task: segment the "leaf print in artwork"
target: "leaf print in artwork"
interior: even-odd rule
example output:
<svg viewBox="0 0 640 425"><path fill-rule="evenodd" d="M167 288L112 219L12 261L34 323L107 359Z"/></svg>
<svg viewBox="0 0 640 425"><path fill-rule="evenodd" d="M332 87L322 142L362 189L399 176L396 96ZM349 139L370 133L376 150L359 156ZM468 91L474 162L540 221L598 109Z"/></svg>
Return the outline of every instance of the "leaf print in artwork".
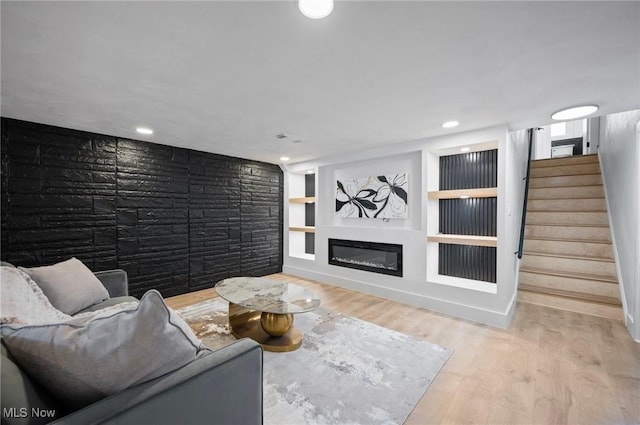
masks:
<svg viewBox="0 0 640 425"><path fill-rule="evenodd" d="M358 179L345 182L344 184L337 180L336 207L336 211L343 211L344 217L351 217L370 218L368 210L374 211L378 208L370 199L375 193L375 191L368 189L359 189Z"/></svg>
<svg viewBox="0 0 640 425"><path fill-rule="evenodd" d="M408 196L408 185L407 172L390 176L364 177L347 180L337 181L336 198L336 214L340 217L381 218L385 219L392 218L407 218L408 214L407 204Z"/></svg>

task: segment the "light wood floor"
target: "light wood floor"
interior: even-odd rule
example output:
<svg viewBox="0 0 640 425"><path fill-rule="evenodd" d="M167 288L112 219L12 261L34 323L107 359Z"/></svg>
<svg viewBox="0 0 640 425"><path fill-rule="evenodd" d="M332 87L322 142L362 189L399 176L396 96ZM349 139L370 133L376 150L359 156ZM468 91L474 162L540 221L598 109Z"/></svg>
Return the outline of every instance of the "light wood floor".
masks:
<svg viewBox="0 0 640 425"><path fill-rule="evenodd" d="M278 273L270 278L287 280L314 291L321 299L324 307L453 349L454 353L410 415L405 424L543 424L640 424L640 345L632 340L622 322L522 303L518 305L511 327L505 331L334 286ZM178 308L216 296L213 289L172 297L166 301L171 307Z"/></svg>

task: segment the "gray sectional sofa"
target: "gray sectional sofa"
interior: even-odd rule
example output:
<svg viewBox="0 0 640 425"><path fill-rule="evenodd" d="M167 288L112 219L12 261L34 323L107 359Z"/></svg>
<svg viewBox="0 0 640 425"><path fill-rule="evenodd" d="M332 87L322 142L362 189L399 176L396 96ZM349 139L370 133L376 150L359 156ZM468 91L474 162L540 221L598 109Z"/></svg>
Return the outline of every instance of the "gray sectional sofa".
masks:
<svg viewBox="0 0 640 425"><path fill-rule="evenodd" d="M91 424L226 424L262 424L263 397L262 380L262 347L250 339L243 339L203 356L181 368L152 380L117 393L76 411L66 411L53 394L49 394L30 377L14 360L2 342L0 353L2 425L41 424L45 423L86 425ZM94 310L134 299L128 296L127 274L121 270L94 273L107 289L111 298L82 312Z"/></svg>

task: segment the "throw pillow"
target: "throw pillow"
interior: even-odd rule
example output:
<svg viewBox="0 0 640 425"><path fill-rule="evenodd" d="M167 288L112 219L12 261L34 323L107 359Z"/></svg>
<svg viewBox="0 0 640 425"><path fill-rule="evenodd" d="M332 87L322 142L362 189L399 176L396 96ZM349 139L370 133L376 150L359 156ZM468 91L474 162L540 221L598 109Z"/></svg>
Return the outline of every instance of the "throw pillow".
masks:
<svg viewBox="0 0 640 425"><path fill-rule="evenodd" d="M53 306L64 313L72 315L83 309L109 298L109 293L95 275L79 260L75 258L71 259L49 266L30 268L19 267L19 269L27 273L38 284Z"/></svg>
<svg viewBox="0 0 640 425"><path fill-rule="evenodd" d="M66 320L71 317L63 313L55 308L50 302L38 285L25 273L11 266L2 266L0 269L0 324L10 323L19 324L30 324L50 322L58 322Z"/></svg>
<svg viewBox="0 0 640 425"><path fill-rule="evenodd" d="M101 314L89 320L74 318L61 323L22 326L0 325L0 330L6 346L17 362L36 381L69 408L75 410L134 385L148 381L184 366L199 357L209 352L195 336L186 323L171 309L165 305L158 291L152 290L145 294L135 308L119 311L112 314Z"/></svg>

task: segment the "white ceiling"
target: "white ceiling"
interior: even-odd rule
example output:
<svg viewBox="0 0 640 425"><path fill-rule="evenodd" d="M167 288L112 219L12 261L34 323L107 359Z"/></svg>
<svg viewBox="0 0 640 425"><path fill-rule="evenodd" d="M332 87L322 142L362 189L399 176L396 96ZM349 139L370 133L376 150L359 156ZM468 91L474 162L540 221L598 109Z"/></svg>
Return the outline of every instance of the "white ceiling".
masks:
<svg viewBox="0 0 640 425"><path fill-rule="evenodd" d="M549 114L563 107L583 103L599 103L602 115L640 107L640 2L527 2L337 1L333 13L323 20L310 20L298 12L295 0L246 2L1 2L1 108L2 116L277 163L283 154L295 162L449 133L507 123L512 130L550 123ZM150 126L156 133L148 138L134 132L137 126ZM457 129L441 129L442 122L454 119L462 123ZM294 136L283 141L274 136L283 131Z"/></svg>

